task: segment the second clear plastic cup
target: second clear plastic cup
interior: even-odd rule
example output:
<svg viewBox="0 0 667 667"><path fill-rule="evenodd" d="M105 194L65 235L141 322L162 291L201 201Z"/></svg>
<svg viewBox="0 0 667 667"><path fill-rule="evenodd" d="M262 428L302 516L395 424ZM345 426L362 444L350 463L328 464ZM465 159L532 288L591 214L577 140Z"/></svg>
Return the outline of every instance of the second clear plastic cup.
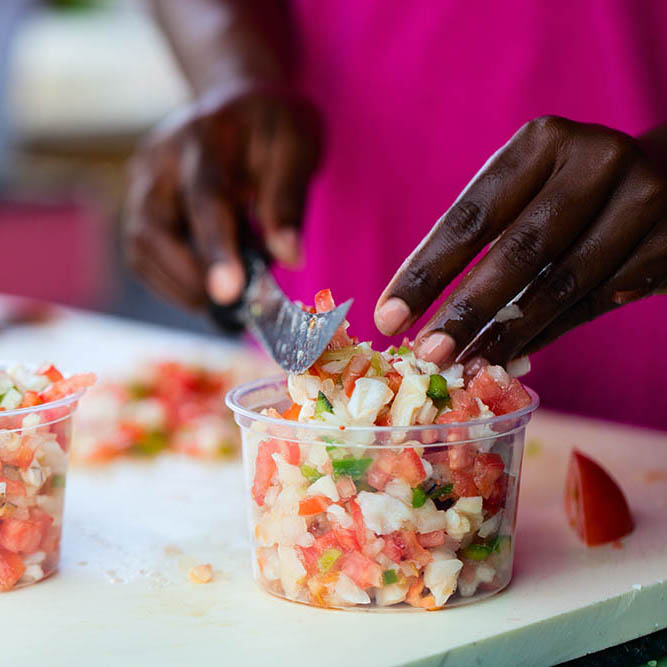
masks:
<svg viewBox="0 0 667 667"><path fill-rule="evenodd" d="M84 391L80 391L60 400L32 407L0 412L0 591L7 591L37 582L51 575L57 568L60 557L60 547L65 491L65 485L72 430L72 416Z"/></svg>
<svg viewBox="0 0 667 667"><path fill-rule="evenodd" d="M284 377L242 385L228 394L227 401L241 429L248 499L254 578L266 591L289 600L329 608L406 609L432 610L473 602L497 593L509 584L512 572L516 515L525 428L539 401L530 389L531 405L511 414L457 424L410 427L353 427L341 429L310 423L292 422L260 414L265 408L286 409L288 402Z"/></svg>

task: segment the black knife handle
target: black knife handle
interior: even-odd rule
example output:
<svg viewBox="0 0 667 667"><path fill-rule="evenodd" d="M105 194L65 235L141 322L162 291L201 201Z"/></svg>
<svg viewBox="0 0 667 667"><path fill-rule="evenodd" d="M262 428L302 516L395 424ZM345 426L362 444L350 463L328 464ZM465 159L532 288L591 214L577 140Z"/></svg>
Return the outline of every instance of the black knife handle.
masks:
<svg viewBox="0 0 667 667"><path fill-rule="evenodd" d="M268 254L254 246L244 245L241 250L241 258L246 278L243 292L237 301L227 305L221 305L209 299L208 309L210 317L219 329L230 335L239 335L244 331L246 324L243 316L247 291L249 285L259 272L265 270L269 263Z"/></svg>

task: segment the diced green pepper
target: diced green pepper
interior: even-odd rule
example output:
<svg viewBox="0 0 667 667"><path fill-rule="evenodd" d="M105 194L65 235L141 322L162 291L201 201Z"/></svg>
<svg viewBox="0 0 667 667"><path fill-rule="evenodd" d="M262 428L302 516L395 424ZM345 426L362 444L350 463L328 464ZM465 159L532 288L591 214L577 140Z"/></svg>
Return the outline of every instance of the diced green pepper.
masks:
<svg viewBox="0 0 667 667"><path fill-rule="evenodd" d="M449 398L447 383L446 379L442 376L438 374L430 375L429 386L427 392L427 396L434 400L442 401Z"/></svg>
<svg viewBox="0 0 667 667"><path fill-rule="evenodd" d="M333 548L329 548L324 551L318 560L318 566L321 572L324 573L328 572L338 559L341 557L342 553L339 549Z"/></svg>
<svg viewBox="0 0 667 667"><path fill-rule="evenodd" d="M406 355L411 353L412 351L410 348L404 345L402 345L397 349L396 354L401 355Z"/></svg>
<svg viewBox="0 0 667 667"><path fill-rule="evenodd" d="M319 436L321 437L319 439L323 442L331 444L335 443L337 441L333 438L328 436ZM329 448L330 447L327 447L327 451Z"/></svg>
<svg viewBox="0 0 667 667"><path fill-rule="evenodd" d="M312 484L323 476L314 468L305 464L302 464L300 469L303 476Z"/></svg>
<svg viewBox="0 0 667 667"><path fill-rule="evenodd" d="M348 450L343 447L334 445L326 446L326 450L330 457L332 461L336 461L344 459L348 456Z"/></svg>
<svg viewBox="0 0 667 667"><path fill-rule="evenodd" d="M166 434L161 431L151 431L145 434L132 445L131 450L132 454L143 456L153 456L167 448L168 442Z"/></svg>
<svg viewBox="0 0 667 667"><path fill-rule="evenodd" d="M509 549L511 546L511 536L507 535L498 535L488 541L487 545L491 552L500 553L506 549Z"/></svg>
<svg viewBox="0 0 667 667"><path fill-rule="evenodd" d="M369 485L366 480L353 480L358 493L362 491L367 491L365 492L374 493L378 490Z"/></svg>
<svg viewBox="0 0 667 667"><path fill-rule="evenodd" d="M315 417L320 417L324 412L333 413L333 406L323 392L319 391L318 396L316 401L315 412Z"/></svg>
<svg viewBox="0 0 667 667"><path fill-rule="evenodd" d="M60 474L54 474L52 477L52 481L51 481L53 489L54 488L64 488L65 486L65 476Z"/></svg>
<svg viewBox="0 0 667 667"><path fill-rule="evenodd" d="M453 488L453 484L449 483L441 487L439 487L431 491L428 495L431 499L434 499L449 495L452 493Z"/></svg>
<svg viewBox="0 0 667 667"><path fill-rule="evenodd" d="M128 392L131 398L139 400L145 398L149 395L149 387L142 383L137 381L130 384L128 388Z"/></svg>
<svg viewBox="0 0 667 667"><path fill-rule="evenodd" d="M421 507L425 504L427 497L426 492L420 487L417 487L412 490L412 507L417 508Z"/></svg>
<svg viewBox="0 0 667 667"><path fill-rule="evenodd" d="M396 347L392 345L387 349L388 354L392 355L392 356L396 354L397 349Z"/></svg>
<svg viewBox="0 0 667 667"><path fill-rule="evenodd" d="M383 581L384 585L388 585L396 583L398 581L398 577L396 572L394 569L390 569L383 572Z"/></svg>
<svg viewBox="0 0 667 667"><path fill-rule="evenodd" d="M480 561L485 559L492 553L492 549L488 546L483 544L471 544L463 549L462 554L463 558L476 561Z"/></svg>
<svg viewBox="0 0 667 667"><path fill-rule="evenodd" d="M353 480L361 478L372 463L374 459L368 458L357 459L353 458L348 458L340 460L334 460L333 463L334 476L337 477L344 475L351 477Z"/></svg>

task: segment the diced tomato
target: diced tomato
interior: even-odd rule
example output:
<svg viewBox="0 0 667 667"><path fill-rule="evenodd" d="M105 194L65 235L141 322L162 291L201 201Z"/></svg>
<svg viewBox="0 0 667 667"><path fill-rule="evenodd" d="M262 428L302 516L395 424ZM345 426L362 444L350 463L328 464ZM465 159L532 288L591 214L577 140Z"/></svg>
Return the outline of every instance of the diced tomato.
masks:
<svg viewBox="0 0 667 667"><path fill-rule="evenodd" d="M269 439L259 444L258 448L255 466L255 476L252 489L252 494L255 501L259 506L263 506L265 496L271 484L272 479L277 470L276 464L272 454L280 454L287 463L294 465L299 464L300 452L298 444L293 442L275 439Z"/></svg>
<svg viewBox="0 0 667 667"><path fill-rule="evenodd" d="M293 421L298 421L301 409L300 405L296 403L292 403L291 406L282 413L282 418Z"/></svg>
<svg viewBox="0 0 667 667"><path fill-rule="evenodd" d="M321 313L330 311L335 308L335 303L330 289L319 290L315 295L314 301L316 312Z"/></svg>
<svg viewBox="0 0 667 667"><path fill-rule="evenodd" d="M31 520L24 521L15 519L11 518L3 520L0 526L0 546L3 548L15 553L30 553L37 550L43 537L42 522Z"/></svg>
<svg viewBox="0 0 667 667"><path fill-rule="evenodd" d="M382 553L394 562L399 563L403 556L404 543L400 538L399 533L393 533L384 537L385 544Z"/></svg>
<svg viewBox="0 0 667 667"><path fill-rule="evenodd" d="M353 497L357 494L357 489L352 478L348 476L340 476L336 483L336 488L341 500L344 501L349 499Z"/></svg>
<svg viewBox="0 0 667 667"><path fill-rule="evenodd" d="M497 415L506 414L517 410L530 404L531 398L518 379L512 378L499 366L484 366L470 382L468 386L468 391L483 402Z"/></svg>
<svg viewBox="0 0 667 667"><path fill-rule="evenodd" d="M630 533L634 526L625 496L616 482L600 465L575 448L570 457L565 488L565 507L568 520L580 537L588 546L592 546L614 541Z"/></svg>
<svg viewBox="0 0 667 667"><path fill-rule="evenodd" d="M370 367L370 359L363 355L355 355L350 360L342 372L341 377L345 393L349 397L352 395L357 379L364 376Z"/></svg>
<svg viewBox="0 0 667 667"><path fill-rule="evenodd" d="M308 547L304 547L296 545L297 555L300 554L300 559L308 574L311 576L319 572L318 561L321 554L320 553L315 545Z"/></svg>
<svg viewBox="0 0 667 667"><path fill-rule="evenodd" d="M39 550L49 553L55 552L59 549L61 534L61 528L58 526L49 525L46 529L39 547Z"/></svg>
<svg viewBox="0 0 667 667"><path fill-rule="evenodd" d="M20 556L4 549L0 549L0 590L4 591L8 591L12 589L16 583L22 576L25 571L25 566Z"/></svg>
<svg viewBox="0 0 667 667"><path fill-rule="evenodd" d="M369 485L378 490L382 491L385 487L392 477L395 462L397 458L397 454L391 451L382 451L367 471L367 481Z"/></svg>
<svg viewBox="0 0 667 667"><path fill-rule="evenodd" d="M74 375L70 377L59 380L48 387L40 394L40 398L45 402L54 401L68 396L93 385L96 381L96 377L94 373L83 373Z"/></svg>
<svg viewBox="0 0 667 667"><path fill-rule="evenodd" d="M420 545L425 548L431 548L443 545L445 542L445 530L437 530L427 533L417 534L417 539Z"/></svg>
<svg viewBox="0 0 667 667"><path fill-rule="evenodd" d="M22 408L32 407L41 404L42 400L37 392L29 390L24 393L22 402L19 407Z"/></svg>
<svg viewBox="0 0 667 667"><path fill-rule="evenodd" d="M465 470L472 467L475 459L476 451L477 451L475 445L469 443L467 444L462 444L450 447L448 451L449 461L449 466L451 470Z"/></svg>
<svg viewBox="0 0 667 667"><path fill-rule="evenodd" d="M464 389L456 389L451 392L452 409L460 413L464 416L464 420L474 419L480 416L480 407L473 395Z"/></svg>
<svg viewBox="0 0 667 667"><path fill-rule="evenodd" d="M349 513L350 513L354 522L354 529L356 538L360 546L363 547L366 542L366 527L361 509L356 500L350 500L347 505Z"/></svg>
<svg viewBox="0 0 667 667"><path fill-rule="evenodd" d="M400 388L403 378L401 374L396 371L388 371L385 376L389 383L389 388L396 394Z"/></svg>
<svg viewBox="0 0 667 667"><path fill-rule="evenodd" d="M26 496L26 491L24 486L22 482L18 480L15 480L0 476L0 483L6 484L6 495L11 496Z"/></svg>
<svg viewBox="0 0 667 667"><path fill-rule="evenodd" d="M453 491L453 495L460 497L474 497L479 495L479 492L474 482L472 475L472 471L468 469L452 471Z"/></svg>
<svg viewBox="0 0 667 667"><path fill-rule="evenodd" d="M299 504L299 516L308 516L318 514L325 511L332 502L330 499L322 495L318 495L316 496L308 497L301 500Z"/></svg>
<svg viewBox="0 0 667 667"><path fill-rule="evenodd" d="M483 504L484 509L491 517L504 507L506 500L510 478L507 473L503 473L494 484L490 495L484 499Z"/></svg>
<svg viewBox="0 0 667 667"><path fill-rule="evenodd" d="M345 554L341 559L341 570L361 588L365 589L372 586L380 586L382 581L382 567L366 556L358 552L351 552Z"/></svg>
<svg viewBox="0 0 667 667"><path fill-rule="evenodd" d="M346 552L358 551L362 548L357 539L356 532L352 529L343 528L335 524L332 531L335 536L338 545L342 550Z"/></svg>
<svg viewBox="0 0 667 667"><path fill-rule="evenodd" d="M489 498L494 490L496 481L504 474L504 463L501 456L496 453L478 453L475 459L473 469L473 480L483 498Z"/></svg>
<svg viewBox="0 0 667 667"><path fill-rule="evenodd" d="M376 425L384 427L393 425L392 424L390 408L386 407L381 409L375 422Z"/></svg>
<svg viewBox="0 0 667 667"><path fill-rule="evenodd" d="M411 448L405 448L400 453L394 462L392 469L392 475L406 481L412 487L418 486L426 477L426 473L421 460L417 453Z"/></svg>
<svg viewBox="0 0 667 667"><path fill-rule="evenodd" d="M41 367L37 372L38 374L46 376L49 380L53 383L57 382L63 379L62 373L52 364L48 364Z"/></svg>
<svg viewBox="0 0 667 667"><path fill-rule="evenodd" d="M22 441L18 448L10 454L5 454L3 457L3 462L9 465L16 466L24 470L28 468L32 462L34 455L33 449L23 441Z"/></svg>
<svg viewBox="0 0 667 667"><path fill-rule="evenodd" d="M432 464L439 464L447 466L449 465L449 455L448 451L446 447L436 446L436 447L425 448L424 458Z"/></svg>

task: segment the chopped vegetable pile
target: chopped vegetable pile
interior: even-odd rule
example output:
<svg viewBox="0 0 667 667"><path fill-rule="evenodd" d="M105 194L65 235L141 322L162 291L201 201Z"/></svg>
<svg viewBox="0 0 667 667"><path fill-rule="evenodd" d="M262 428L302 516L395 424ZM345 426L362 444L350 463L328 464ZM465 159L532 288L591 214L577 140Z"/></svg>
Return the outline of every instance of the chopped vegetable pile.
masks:
<svg viewBox="0 0 667 667"><path fill-rule="evenodd" d="M283 419L284 426L260 424L244 433L254 466L251 479L257 564L261 583L273 593L295 600L323 606L408 604L423 609L439 609L453 596L458 600L499 590L507 584L511 575L513 529L523 433L516 419L508 418L505 426L478 421L527 408L534 402L521 383L502 368L477 359L465 366L456 363L445 370L416 358L409 341L380 353L348 336L345 324L315 364L306 373L288 376L289 402L264 409L263 415ZM322 312L335 307L329 290L316 294L315 311ZM418 427L419 431L393 431L388 435L349 427ZM295 421L321 427L300 438L288 425Z"/></svg>
<svg viewBox="0 0 667 667"><path fill-rule="evenodd" d="M230 412L224 403L224 394L238 379L238 373L231 370L213 370L176 361L164 361L147 365L137 377L121 383L104 383L86 397L77 416L77 429L74 444L74 460L89 462L104 462L123 456L153 456L165 451L175 451L199 458L218 458L236 454L239 449L239 437Z"/></svg>
<svg viewBox="0 0 667 667"><path fill-rule="evenodd" d="M71 414L76 404L49 405L94 384L94 374L81 374L65 378L54 366L48 365L35 372L19 365L0 372L0 590L4 591L42 579L54 571L58 564L66 469L71 431ZM11 410L28 408L23 413L6 413Z"/></svg>

